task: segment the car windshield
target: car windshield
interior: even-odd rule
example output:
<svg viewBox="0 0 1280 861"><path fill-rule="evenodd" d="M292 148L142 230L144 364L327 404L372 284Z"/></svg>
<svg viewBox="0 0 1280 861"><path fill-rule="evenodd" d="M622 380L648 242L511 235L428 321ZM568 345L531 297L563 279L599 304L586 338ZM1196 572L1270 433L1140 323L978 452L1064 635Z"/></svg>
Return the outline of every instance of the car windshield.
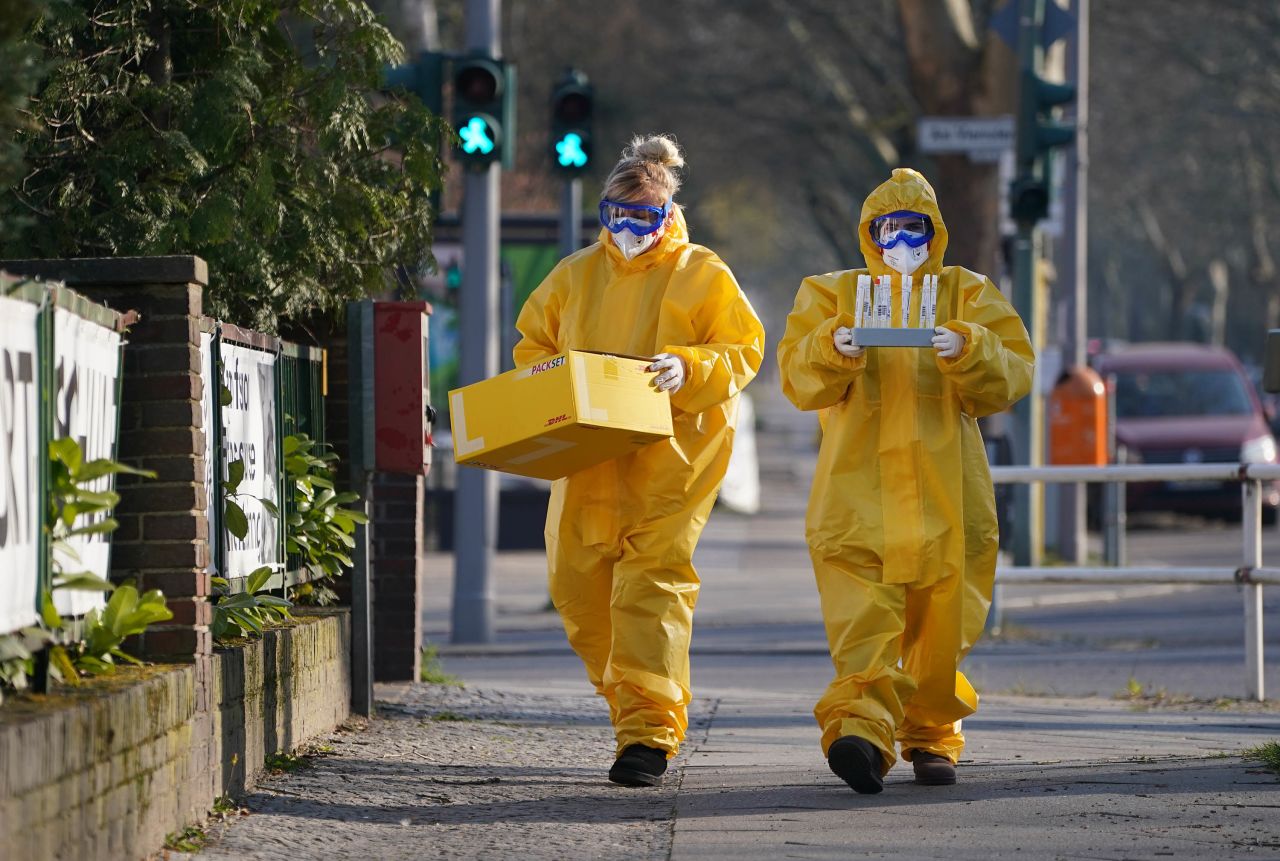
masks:
<svg viewBox="0 0 1280 861"><path fill-rule="evenodd" d="M1229 370L1169 370L1146 372L1121 372L1116 374L1116 413L1119 418L1138 418L1237 415L1248 415L1254 410L1240 375Z"/></svg>

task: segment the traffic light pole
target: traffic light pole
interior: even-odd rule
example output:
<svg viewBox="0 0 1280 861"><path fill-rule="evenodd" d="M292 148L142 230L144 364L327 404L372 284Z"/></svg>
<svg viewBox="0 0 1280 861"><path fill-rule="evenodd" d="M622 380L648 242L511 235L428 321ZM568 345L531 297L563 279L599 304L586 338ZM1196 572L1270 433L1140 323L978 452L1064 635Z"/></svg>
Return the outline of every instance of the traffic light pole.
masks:
<svg viewBox="0 0 1280 861"><path fill-rule="evenodd" d="M566 257L581 248L582 200L582 181L577 177L565 180L562 197L560 228L560 256Z"/></svg>
<svg viewBox="0 0 1280 861"><path fill-rule="evenodd" d="M1078 367L1087 365L1087 328L1088 306L1087 277L1088 79L1089 57L1089 0L1072 0L1071 8L1076 24L1067 44L1066 65L1066 81L1076 88L1073 119L1076 130L1075 145L1066 152L1063 195L1063 235L1060 242L1057 270L1061 284L1066 285L1068 314L1067 327L1068 343L1064 345L1064 365ZM1077 565L1085 565L1087 555L1087 494L1085 484L1060 484L1059 555Z"/></svg>
<svg viewBox="0 0 1280 861"><path fill-rule="evenodd" d="M1022 317L1033 343L1037 347L1039 301L1036 268L1040 253L1040 233L1033 222L1019 222L1013 248L1014 282L1014 305ZM1014 563L1020 566L1038 566L1041 562L1043 542L1043 495L1029 482L1014 485ZM1013 458L1016 464L1038 466L1043 464L1043 403L1039 391L1038 365L1031 393L1014 405Z"/></svg>
<svg viewBox="0 0 1280 861"><path fill-rule="evenodd" d="M1035 110L1031 97L1035 91L1025 89L1035 86L1034 71L1039 68L1038 57L1044 0L1012 0L1019 4L1018 52L1020 76L1019 110L1018 173L1014 184L1032 179L1034 150L1025 121L1030 120L1030 136L1035 134ZM1013 253L1014 283L1014 304L1031 336L1033 348L1039 350L1036 269L1040 251L1040 236L1035 224L1044 213L1014 212L1017 225ZM1032 484L1017 484L1014 490L1014 563L1020 566L1039 565L1043 540L1043 497ZM1014 463L1033 466L1042 465L1043 431L1038 365L1031 392L1014 406Z"/></svg>
<svg viewBox="0 0 1280 861"><path fill-rule="evenodd" d="M498 368L498 257L501 165L495 162L479 168L469 167L465 173L465 194L462 217L464 269L459 298L460 326L460 385L468 385L494 376ZM452 641L456 643L491 643L494 638L494 598L490 575L497 525L497 475L489 470L464 468L457 471L454 548L455 563L452 617ZM494 58L500 57L500 0L468 0L466 10L466 48L481 51Z"/></svg>

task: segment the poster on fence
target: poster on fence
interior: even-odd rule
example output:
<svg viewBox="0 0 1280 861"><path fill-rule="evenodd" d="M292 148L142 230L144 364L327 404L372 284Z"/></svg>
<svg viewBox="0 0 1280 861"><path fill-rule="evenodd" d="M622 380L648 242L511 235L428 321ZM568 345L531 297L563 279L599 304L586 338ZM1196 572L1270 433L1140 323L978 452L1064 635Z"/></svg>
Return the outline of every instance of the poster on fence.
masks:
<svg viewBox="0 0 1280 861"><path fill-rule="evenodd" d="M38 436L37 339L37 306L27 302L0 297L0 634L17 630L36 621L39 543L41 539L38 499L38 459L42 448Z"/></svg>
<svg viewBox="0 0 1280 861"><path fill-rule="evenodd" d="M226 392L222 399L222 479L228 478L230 465L240 460L244 465L244 473L233 500L243 510L248 522L248 532L242 540L223 527L225 546L225 576L231 578L244 577L260 566L270 565L278 569L283 561L279 541L278 519L259 502L263 499L279 507L279 471L276 410L275 354L222 341L220 350L221 380Z"/></svg>
<svg viewBox="0 0 1280 861"><path fill-rule="evenodd" d="M54 368L53 439L72 438L79 444L85 462L114 457L118 428L117 382L119 377L121 335L113 330L88 321L62 308L54 308ZM67 541L79 559L67 559L55 552L55 563L67 572L85 571L109 580L110 534L77 535ZM105 593L66 589L54 591L55 606L62 616L82 616L91 609L105 606ZM114 477L104 476L88 484L89 489L100 492L114 489ZM88 526L106 519L107 513L80 516L75 527Z"/></svg>

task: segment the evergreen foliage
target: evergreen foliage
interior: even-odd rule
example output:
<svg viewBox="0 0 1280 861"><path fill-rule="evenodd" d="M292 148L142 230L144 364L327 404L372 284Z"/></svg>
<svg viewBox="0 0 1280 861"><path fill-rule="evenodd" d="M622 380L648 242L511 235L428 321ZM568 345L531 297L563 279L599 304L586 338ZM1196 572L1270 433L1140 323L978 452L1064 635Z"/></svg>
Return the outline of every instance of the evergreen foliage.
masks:
<svg viewBox="0 0 1280 861"><path fill-rule="evenodd" d="M15 139L15 132L24 122L23 110L29 95L35 87L38 68L36 47L22 38L24 30L43 6L42 0L0 0L0 188L7 188L19 181L21 174L21 149ZM0 208L0 236L9 233L16 225L11 223L12 215Z"/></svg>
<svg viewBox="0 0 1280 861"><path fill-rule="evenodd" d="M354 0L112 0L53 0L27 37L46 56L47 74L29 105L35 127L18 132L29 170L25 181L0 201L0 220L15 212L33 216L27 230L2 242L5 254L24 257L197 254L211 265L206 311L241 325L273 331L280 317L298 318L333 310L348 300L384 290L397 266L431 265L432 193L440 185L443 124L414 98L392 99L376 95L384 64L402 61L402 49L365 3Z"/></svg>

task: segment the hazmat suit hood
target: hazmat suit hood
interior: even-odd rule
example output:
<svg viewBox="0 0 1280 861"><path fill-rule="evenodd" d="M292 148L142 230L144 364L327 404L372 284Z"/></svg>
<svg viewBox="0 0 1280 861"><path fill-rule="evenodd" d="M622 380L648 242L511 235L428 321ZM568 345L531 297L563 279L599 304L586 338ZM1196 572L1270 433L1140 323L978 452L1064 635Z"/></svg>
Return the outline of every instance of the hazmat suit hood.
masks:
<svg viewBox="0 0 1280 861"><path fill-rule="evenodd" d="M943 267L943 257L948 244L948 232L939 209L934 189L921 173L909 168L896 168L889 179L872 191L863 204L857 230L857 239L869 272L875 277L898 274L884 263L880 248L872 239L870 229L873 220L883 215L899 211L910 211L927 215L933 223L934 236L929 243L929 256L913 275L918 282L921 274L940 274Z"/></svg>
<svg viewBox="0 0 1280 861"><path fill-rule="evenodd" d="M689 242L688 230L682 208L678 205L673 205L673 218L654 247L630 260L626 259L613 241L610 232L602 227L598 237L612 266L617 269L636 272L651 269L659 265L667 255L678 251Z"/></svg>

